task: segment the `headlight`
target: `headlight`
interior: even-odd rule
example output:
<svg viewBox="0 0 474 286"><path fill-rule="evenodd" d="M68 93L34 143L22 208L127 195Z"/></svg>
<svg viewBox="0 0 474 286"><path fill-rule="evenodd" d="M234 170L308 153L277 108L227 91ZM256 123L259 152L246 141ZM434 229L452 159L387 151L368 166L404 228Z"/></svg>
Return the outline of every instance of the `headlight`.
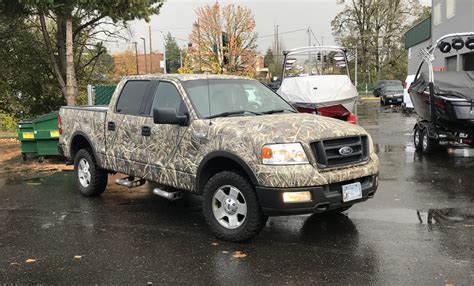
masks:
<svg viewBox="0 0 474 286"><path fill-rule="evenodd" d="M308 160L304 150L300 143L292 143L288 144L271 144L263 146L261 154L263 164L274 165L280 165L303 164L309 164Z"/></svg>
<svg viewBox="0 0 474 286"><path fill-rule="evenodd" d="M371 153L375 152L373 141L372 137L368 134L367 135L367 136L369 140L369 154L373 154Z"/></svg>
<svg viewBox="0 0 474 286"><path fill-rule="evenodd" d="M393 94L389 94L385 96L388 98L392 98L395 96Z"/></svg>

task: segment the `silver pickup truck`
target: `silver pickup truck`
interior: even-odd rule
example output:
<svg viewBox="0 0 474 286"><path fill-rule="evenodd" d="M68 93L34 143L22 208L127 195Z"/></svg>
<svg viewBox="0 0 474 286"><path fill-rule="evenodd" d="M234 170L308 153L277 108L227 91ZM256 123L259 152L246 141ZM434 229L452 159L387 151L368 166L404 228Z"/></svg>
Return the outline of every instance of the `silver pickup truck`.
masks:
<svg viewBox="0 0 474 286"><path fill-rule="evenodd" d="M74 166L77 189L85 196L96 196L104 192L107 184L108 173L124 173L127 177L117 180L118 184L130 187L138 186L148 181L155 186L153 193L171 199L177 199L184 191L202 195L204 216L212 232L221 239L232 241L244 241L258 234L265 226L268 216L345 211L354 204L374 197L377 187L378 161L370 135L361 127L338 120L311 114L297 113L289 103L257 81L240 77L209 75L147 75L126 77L119 83L108 107L62 107L59 114L60 128L60 151Z"/></svg>

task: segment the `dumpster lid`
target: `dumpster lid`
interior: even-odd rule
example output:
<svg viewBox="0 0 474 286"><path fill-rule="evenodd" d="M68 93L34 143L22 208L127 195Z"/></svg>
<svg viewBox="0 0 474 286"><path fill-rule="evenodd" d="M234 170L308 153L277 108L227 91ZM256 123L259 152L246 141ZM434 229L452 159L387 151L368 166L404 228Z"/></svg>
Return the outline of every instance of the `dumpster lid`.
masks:
<svg viewBox="0 0 474 286"><path fill-rule="evenodd" d="M35 122L40 122L49 120L54 119L58 117L58 111L56 111L42 115L39 116L33 119L32 122L37 123Z"/></svg>

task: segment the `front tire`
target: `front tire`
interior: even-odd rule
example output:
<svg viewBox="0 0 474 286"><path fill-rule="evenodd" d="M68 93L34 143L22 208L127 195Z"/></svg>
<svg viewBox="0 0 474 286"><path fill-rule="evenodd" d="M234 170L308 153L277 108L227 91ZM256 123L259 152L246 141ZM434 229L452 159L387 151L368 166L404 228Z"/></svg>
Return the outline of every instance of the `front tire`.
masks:
<svg viewBox="0 0 474 286"><path fill-rule="evenodd" d="M80 149L77 153L75 157L74 166L74 173L76 186L80 193L84 196L98 196L102 194L105 190L107 185L107 180L108 176L107 172L99 167L90 151L85 149Z"/></svg>
<svg viewBox="0 0 474 286"><path fill-rule="evenodd" d="M236 172L230 171L223 171L213 176L207 183L204 188L203 195L204 199L203 204L203 210L205 219L211 230L216 237L227 241L238 242L245 241L255 236L265 227L267 219L260 207L256 194L252 185L248 180Z"/></svg>

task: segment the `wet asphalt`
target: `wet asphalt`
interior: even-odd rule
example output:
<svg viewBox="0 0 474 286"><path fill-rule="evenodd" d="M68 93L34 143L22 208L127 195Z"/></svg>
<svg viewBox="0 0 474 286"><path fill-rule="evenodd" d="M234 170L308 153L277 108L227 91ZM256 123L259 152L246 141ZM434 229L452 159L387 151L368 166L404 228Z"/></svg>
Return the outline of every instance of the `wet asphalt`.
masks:
<svg viewBox="0 0 474 286"><path fill-rule="evenodd" d="M228 243L215 239L205 225L198 196L192 196L173 202L154 196L145 188L136 189L114 188L98 198L84 198L74 191L71 172L62 172L47 176L12 177L0 178L0 282L62 284L118 283L123 284L155 284L246 285L250 284L295 285L321 284L354 285L474 285L474 158L458 157L446 152L437 155L423 156L415 153L411 132L417 117L403 114L392 108L382 109L375 100L362 100L358 107L359 122L372 134L381 163L379 188L375 198L355 206L346 213L334 216L313 215L270 218L266 227L259 236L247 243ZM240 251L247 257L234 258L235 251Z"/></svg>

